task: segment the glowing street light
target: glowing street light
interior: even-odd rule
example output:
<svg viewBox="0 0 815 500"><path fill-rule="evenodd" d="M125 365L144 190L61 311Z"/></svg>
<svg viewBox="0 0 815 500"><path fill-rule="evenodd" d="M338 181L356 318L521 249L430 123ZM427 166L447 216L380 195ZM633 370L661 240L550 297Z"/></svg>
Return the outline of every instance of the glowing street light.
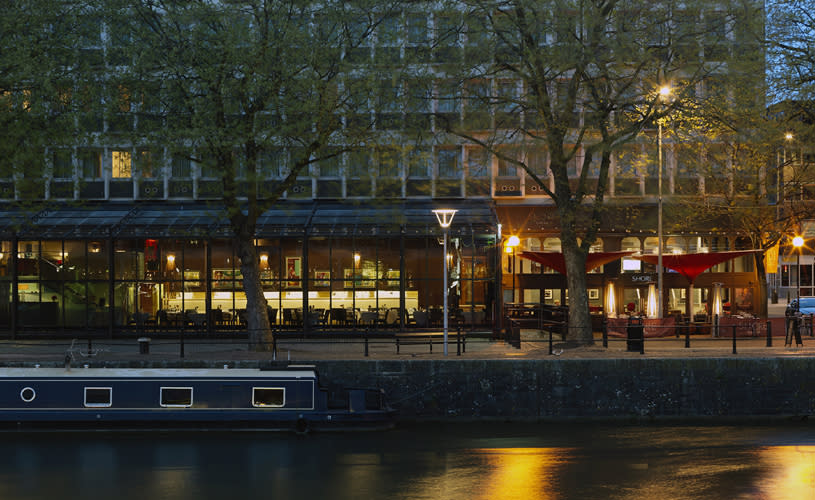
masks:
<svg viewBox="0 0 815 500"><path fill-rule="evenodd" d="M797 235L792 238L792 244L796 251L796 268L797 272L796 291L796 298L800 298L801 280L800 264L800 260L801 250L805 242L803 236ZM800 300L798 304L800 308Z"/></svg>
<svg viewBox="0 0 815 500"><path fill-rule="evenodd" d="M444 284L443 305L443 350L444 356L448 356L448 282L447 245L449 228L455 215L458 210L452 209L436 209L432 211L436 216L437 220L443 231L443 249L444 253L443 266L443 280Z"/></svg>
<svg viewBox="0 0 815 500"><path fill-rule="evenodd" d="M520 240L518 236L513 235L509 237L505 244L505 252L512 255L511 263L512 279L512 299L515 303L515 268L516 264L515 253L515 248L520 245Z"/></svg>

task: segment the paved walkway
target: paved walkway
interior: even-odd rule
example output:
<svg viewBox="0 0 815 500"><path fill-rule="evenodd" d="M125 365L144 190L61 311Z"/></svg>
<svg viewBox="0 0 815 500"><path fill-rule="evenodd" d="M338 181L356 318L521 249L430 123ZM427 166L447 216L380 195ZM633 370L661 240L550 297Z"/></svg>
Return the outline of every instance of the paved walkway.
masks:
<svg viewBox="0 0 815 500"><path fill-rule="evenodd" d="M401 345L398 354L394 339L372 339L366 344L363 339L330 339L314 335L308 339L287 339L279 342L277 353L250 351L245 341L236 342L220 340L186 340L183 345L176 339L152 338L147 353L142 352L142 347L135 339L88 343L84 341L67 342L47 341L0 341L0 363L62 365L69 354L74 366L98 366L108 362L140 364L159 362L193 364L199 362L233 364L239 362L253 363L269 361L287 361L301 363L314 361L352 359L367 360L444 359L442 343L434 343L431 350L428 344ZM689 347L685 347L685 337L645 338L643 355L637 350L629 351L626 339L610 338L607 347L603 346L601 336L596 336L594 345L574 348L554 339L550 355L548 337L533 331L523 331L520 348L484 336L467 340L460 355L454 332L448 337L448 360L511 359L588 359L643 358L730 357L815 357L815 337L804 336L802 346L785 346L783 328L775 328L771 347L767 346L766 336L737 338L735 355L732 339L724 334L716 339L708 335L691 335ZM770 314L777 324L783 316L786 303L771 304Z"/></svg>

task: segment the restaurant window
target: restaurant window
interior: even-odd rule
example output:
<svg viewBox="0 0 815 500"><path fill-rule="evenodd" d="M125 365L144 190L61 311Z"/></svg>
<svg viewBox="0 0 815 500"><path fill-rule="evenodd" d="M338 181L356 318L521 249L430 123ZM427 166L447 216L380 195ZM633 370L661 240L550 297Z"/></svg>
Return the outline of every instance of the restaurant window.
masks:
<svg viewBox="0 0 815 500"><path fill-rule="evenodd" d="M597 238L590 248L589 253L598 253L604 251L604 243L601 238ZM589 273L603 273L604 269L603 265L596 267L589 271Z"/></svg>
<svg viewBox="0 0 815 500"><path fill-rule="evenodd" d="M641 271L642 264L640 260L628 257L623 257L622 262L622 273L635 273ZM626 251L641 252L642 246L639 238L635 237L624 237L621 242L621 251Z"/></svg>

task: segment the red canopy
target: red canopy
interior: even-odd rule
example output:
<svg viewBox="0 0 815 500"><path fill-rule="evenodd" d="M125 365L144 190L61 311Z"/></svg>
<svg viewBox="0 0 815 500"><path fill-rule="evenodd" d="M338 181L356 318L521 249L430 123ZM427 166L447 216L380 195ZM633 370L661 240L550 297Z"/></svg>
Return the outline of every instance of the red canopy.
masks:
<svg viewBox="0 0 815 500"><path fill-rule="evenodd" d="M764 250L743 250L741 251L733 251L683 254L663 254L662 258L664 267L671 269L685 276L691 285L697 276L706 270L715 265L737 257L763 251ZM633 256L635 258L656 265L658 264L658 255L653 254Z"/></svg>
<svg viewBox="0 0 815 500"><path fill-rule="evenodd" d="M524 251L519 254L519 256L539 263L545 266L553 269L562 274L566 275L566 269L565 260L561 252L542 252ZM604 264L620 259L621 258L636 253L632 251L619 251L617 252L592 252L587 255L585 266L587 272Z"/></svg>

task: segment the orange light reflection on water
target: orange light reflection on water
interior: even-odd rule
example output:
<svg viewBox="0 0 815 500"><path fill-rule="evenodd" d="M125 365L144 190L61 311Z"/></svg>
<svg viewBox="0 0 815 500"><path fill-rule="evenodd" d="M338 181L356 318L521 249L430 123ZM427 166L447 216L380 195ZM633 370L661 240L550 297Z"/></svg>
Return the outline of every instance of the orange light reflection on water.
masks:
<svg viewBox="0 0 815 500"><path fill-rule="evenodd" d="M486 448L472 451L481 455L485 458L482 486L479 493L471 498L476 499L505 500L510 499L530 499L543 500L554 498L557 493L552 480L558 476L558 467L569 459L570 450L561 448Z"/></svg>
<svg viewBox="0 0 815 500"><path fill-rule="evenodd" d="M757 454L759 459L771 473L762 478L757 484L757 488L760 492L759 498L772 500L811 499L815 498L815 446L775 446L758 449Z"/></svg>

